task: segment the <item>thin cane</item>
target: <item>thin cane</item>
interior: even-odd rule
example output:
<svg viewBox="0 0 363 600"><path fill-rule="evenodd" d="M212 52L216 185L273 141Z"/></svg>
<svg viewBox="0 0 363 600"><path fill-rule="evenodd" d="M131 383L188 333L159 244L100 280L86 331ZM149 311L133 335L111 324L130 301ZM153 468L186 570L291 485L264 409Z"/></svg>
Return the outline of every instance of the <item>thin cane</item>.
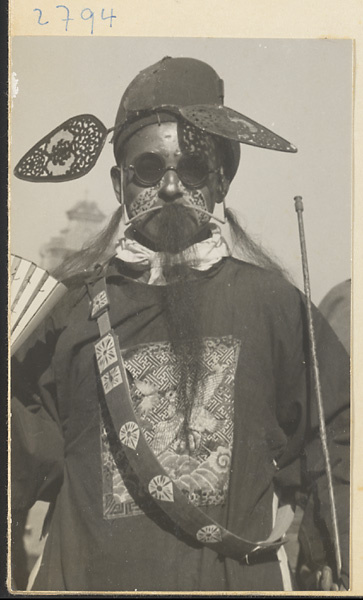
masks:
<svg viewBox="0 0 363 600"><path fill-rule="evenodd" d="M323 406L321 390L319 369L316 351L316 344L312 313L310 284L303 218L302 214L304 209L302 197L297 195L294 199L295 203L295 209L297 213L300 239L302 263L307 312L309 336L313 368L314 382L318 408L320 436L324 458L328 484L331 515L333 527L335 556L336 560L337 576L339 581L341 574L341 556L336 506L334 495L330 460L328 448Z"/></svg>

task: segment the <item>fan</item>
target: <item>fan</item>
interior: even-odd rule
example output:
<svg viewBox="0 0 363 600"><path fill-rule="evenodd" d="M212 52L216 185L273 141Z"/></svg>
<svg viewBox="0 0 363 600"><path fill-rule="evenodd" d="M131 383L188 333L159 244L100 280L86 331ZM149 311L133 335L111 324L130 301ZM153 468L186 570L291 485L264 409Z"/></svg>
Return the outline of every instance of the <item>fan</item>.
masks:
<svg viewBox="0 0 363 600"><path fill-rule="evenodd" d="M14 354L50 311L67 290L66 286L59 282L46 271L34 263L16 255L11 255L10 307L11 314L10 319L11 354Z"/></svg>

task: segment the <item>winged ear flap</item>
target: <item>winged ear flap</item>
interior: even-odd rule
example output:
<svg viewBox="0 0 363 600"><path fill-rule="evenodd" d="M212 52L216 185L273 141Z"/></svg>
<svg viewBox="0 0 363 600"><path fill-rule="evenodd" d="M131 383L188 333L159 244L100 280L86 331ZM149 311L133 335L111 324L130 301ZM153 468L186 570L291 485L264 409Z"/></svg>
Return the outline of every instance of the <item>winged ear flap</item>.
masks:
<svg viewBox="0 0 363 600"><path fill-rule="evenodd" d="M70 118L44 137L28 151L15 167L14 172L15 176L26 181L39 182L55 182L68 181L82 177L90 171L96 163L104 146L109 131L99 119L92 115L84 114Z"/></svg>
<svg viewBox="0 0 363 600"><path fill-rule="evenodd" d="M180 112L183 117L195 126L209 133L221 136L227 139L254 146L267 149L285 152L295 153L297 149L293 144L282 138L265 127L247 117L223 105L218 106L210 105L195 105L181 108Z"/></svg>

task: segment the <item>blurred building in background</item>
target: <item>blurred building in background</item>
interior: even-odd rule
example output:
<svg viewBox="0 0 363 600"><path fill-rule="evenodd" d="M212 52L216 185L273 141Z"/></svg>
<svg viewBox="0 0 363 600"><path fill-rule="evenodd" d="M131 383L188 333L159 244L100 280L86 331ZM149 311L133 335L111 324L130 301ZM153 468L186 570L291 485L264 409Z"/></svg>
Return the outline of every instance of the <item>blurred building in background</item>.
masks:
<svg viewBox="0 0 363 600"><path fill-rule="evenodd" d="M87 193L85 193L85 198L77 202L74 207L66 212L68 220L68 225L65 229L61 230L58 236L52 238L40 248L40 266L50 272L60 265L62 261L76 251L82 248L84 244L89 241L98 234L105 224L106 216L98 207L96 202L87 200Z"/></svg>

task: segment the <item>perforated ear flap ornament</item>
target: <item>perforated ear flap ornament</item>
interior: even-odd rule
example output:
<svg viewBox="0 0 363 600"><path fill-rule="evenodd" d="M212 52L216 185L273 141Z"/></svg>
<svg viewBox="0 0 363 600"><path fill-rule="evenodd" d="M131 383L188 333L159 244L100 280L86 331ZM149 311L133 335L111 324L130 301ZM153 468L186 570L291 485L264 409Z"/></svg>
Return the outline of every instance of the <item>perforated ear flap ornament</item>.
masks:
<svg viewBox="0 0 363 600"><path fill-rule="evenodd" d="M108 134L116 129L114 127L108 128L95 116L88 114L82 114L68 119L44 137L28 151L15 167L14 174L20 179L33 182L59 182L77 179L87 174L95 165L103 148ZM201 104L183 107L174 107L164 106L152 109L151 114L168 111L181 117L188 123L201 130L234 141L267 149L293 153L297 152L297 148L289 142L258 123L227 107L223 106ZM137 121L143 116L143 111L137 111ZM150 110L145 112L150 116Z"/></svg>
<svg viewBox="0 0 363 600"><path fill-rule="evenodd" d="M208 133L217 135L228 139L262 148L293 153L297 152L297 148L289 142L258 123L231 109L225 106L201 105L194 105L180 108L180 113L183 118L197 127Z"/></svg>
<svg viewBox="0 0 363 600"><path fill-rule="evenodd" d="M108 133L113 129L107 129L102 122L93 115L83 114L71 118L60 125L44 137L28 151L15 167L14 172L15 176L26 181L39 182L55 182L68 181L79 178L88 173L93 167L97 161L105 143Z"/></svg>

